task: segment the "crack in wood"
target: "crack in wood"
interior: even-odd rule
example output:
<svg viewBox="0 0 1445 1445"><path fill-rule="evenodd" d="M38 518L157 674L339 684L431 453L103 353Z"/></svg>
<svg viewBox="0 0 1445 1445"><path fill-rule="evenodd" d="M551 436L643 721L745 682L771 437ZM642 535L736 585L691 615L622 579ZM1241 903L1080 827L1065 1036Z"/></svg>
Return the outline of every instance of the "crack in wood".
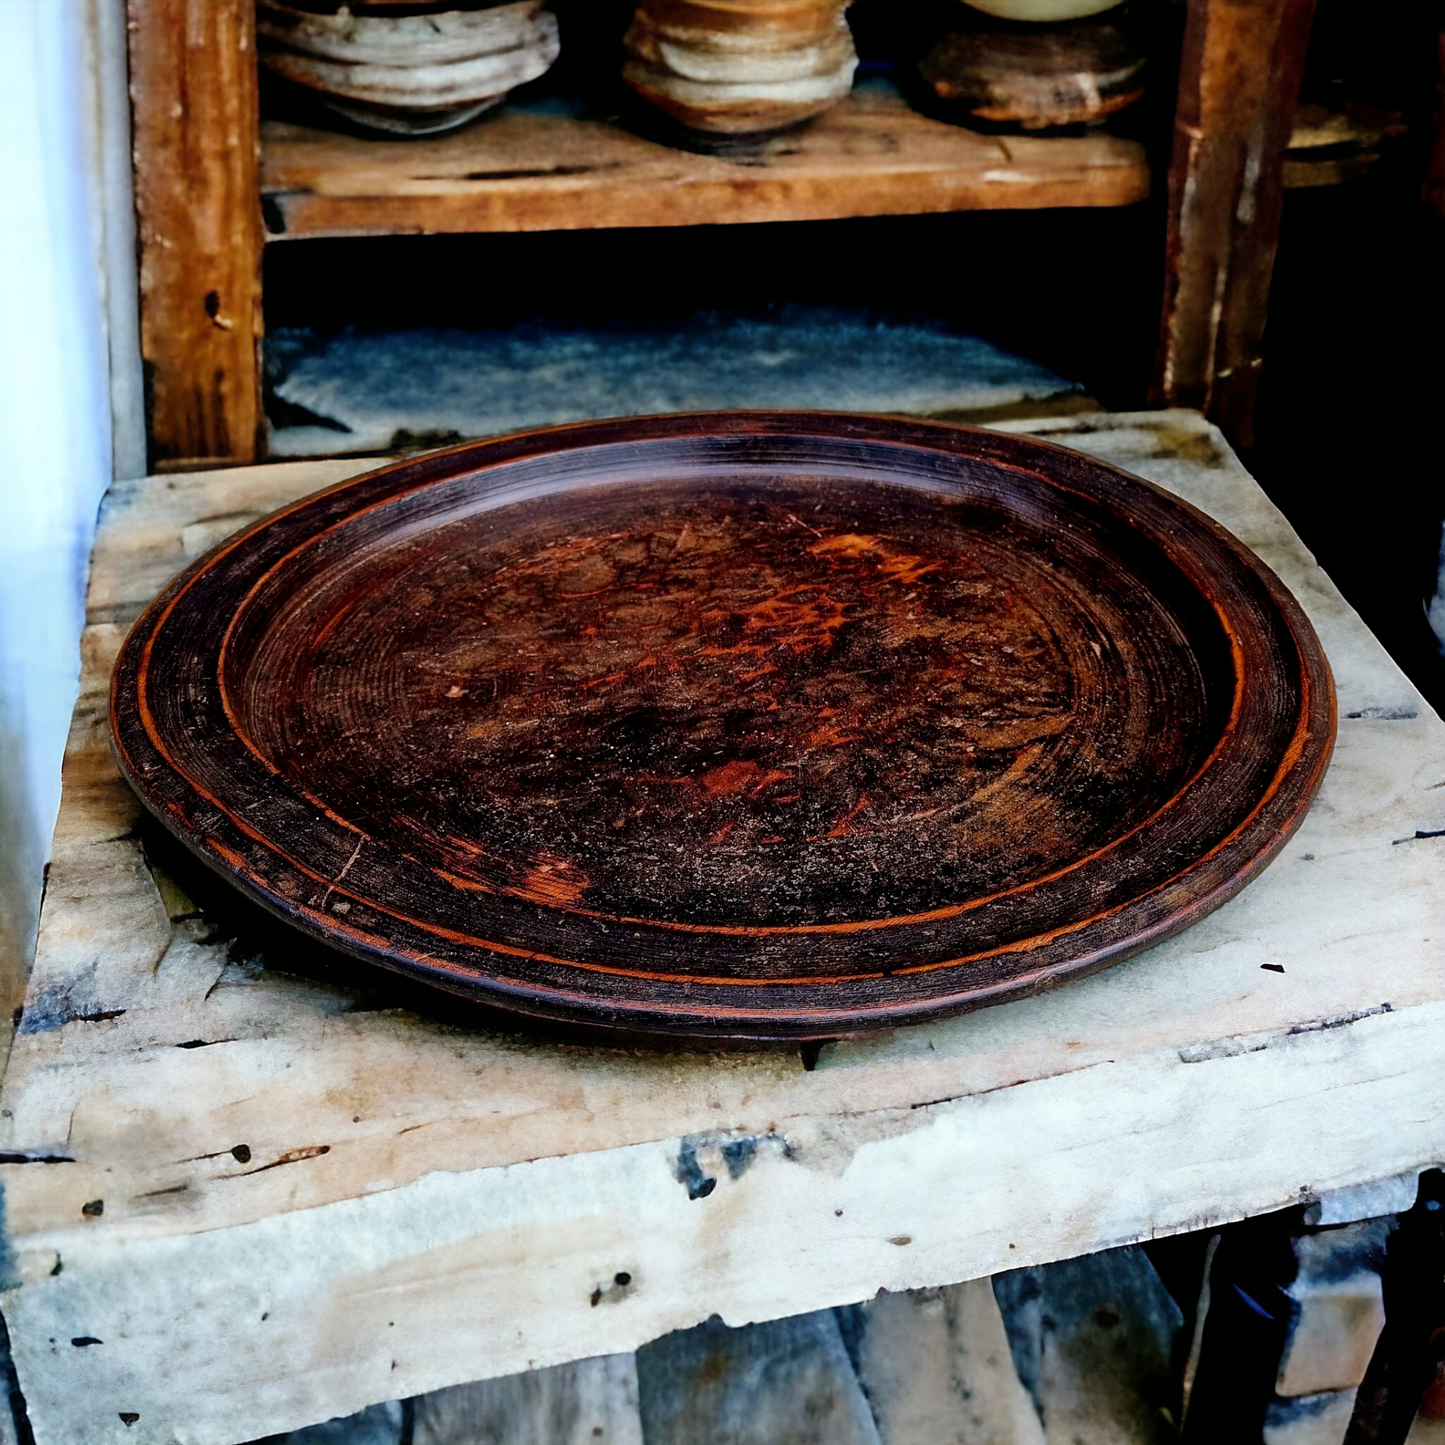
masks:
<svg viewBox="0 0 1445 1445"><path fill-rule="evenodd" d="M315 1158L330 1152L331 1145L318 1145L287 1151L272 1162L241 1173L222 1177L235 1178L247 1177L286 1165Z"/></svg>

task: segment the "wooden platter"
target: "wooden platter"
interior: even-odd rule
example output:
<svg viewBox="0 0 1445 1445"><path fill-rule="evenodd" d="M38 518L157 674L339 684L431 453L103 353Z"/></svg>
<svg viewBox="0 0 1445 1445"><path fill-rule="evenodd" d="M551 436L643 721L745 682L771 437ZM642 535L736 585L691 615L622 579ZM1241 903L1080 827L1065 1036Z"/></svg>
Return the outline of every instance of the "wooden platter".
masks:
<svg viewBox="0 0 1445 1445"><path fill-rule="evenodd" d="M224 543L175 580L135 625L115 669L111 704L115 751L125 776L162 823L247 894L332 947L511 1011L609 1029L709 1039L819 1038L902 1024L1035 992L1117 961L1189 925L1257 875L1299 824L1327 764L1336 725L1332 682L1319 642L1287 589L1241 543L1185 502L1099 461L1022 437L886 418L823 414L715 413L588 423L475 444L391 466L305 499Z"/></svg>

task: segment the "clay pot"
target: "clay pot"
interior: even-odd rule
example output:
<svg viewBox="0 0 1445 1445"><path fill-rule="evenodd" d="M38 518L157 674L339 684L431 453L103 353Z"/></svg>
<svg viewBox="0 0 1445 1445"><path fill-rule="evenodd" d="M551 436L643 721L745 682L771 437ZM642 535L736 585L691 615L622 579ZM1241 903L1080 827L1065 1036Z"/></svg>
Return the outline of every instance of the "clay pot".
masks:
<svg viewBox="0 0 1445 1445"><path fill-rule="evenodd" d="M848 0L640 0L625 39L624 81L646 100L689 130L717 136L742 136L779 130L819 115L849 94L858 59L845 15Z"/></svg>
<svg viewBox="0 0 1445 1445"><path fill-rule="evenodd" d="M316 92L327 106L362 126L395 134L426 135L453 129L501 102L510 90L545 73L559 55L557 21L540 0L520 0L488 7L417 14L354 13L344 5L333 13L320 13L272 0L259 0L257 21L262 62L270 71Z"/></svg>
<svg viewBox="0 0 1445 1445"><path fill-rule="evenodd" d="M1142 97L1144 58L1131 48L1120 29L1101 21L1084 21L1058 27L977 29L943 36L919 65L922 76L934 95L961 119L1012 125L1029 130L1096 122Z"/></svg>
<svg viewBox="0 0 1445 1445"><path fill-rule="evenodd" d="M1288 189L1317 187L1342 183L1365 175L1379 162L1386 138L1407 134L1408 127L1403 114L1349 102L1336 111L1314 103L1301 103L1297 108L1283 166L1283 185Z"/></svg>
<svg viewBox="0 0 1445 1445"><path fill-rule="evenodd" d="M1013 21L1044 23L1066 22L1100 13L1118 6L1123 0L963 0L973 8L997 18Z"/></svg>

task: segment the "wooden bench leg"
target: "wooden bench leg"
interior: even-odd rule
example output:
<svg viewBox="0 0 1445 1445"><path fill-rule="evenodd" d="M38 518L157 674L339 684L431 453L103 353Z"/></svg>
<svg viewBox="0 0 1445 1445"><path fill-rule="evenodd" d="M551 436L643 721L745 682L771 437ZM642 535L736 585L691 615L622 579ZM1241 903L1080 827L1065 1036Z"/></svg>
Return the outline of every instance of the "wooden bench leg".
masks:
<svg viewBox="0 0 1445 1445"><path fill-rule="evenodd" d="M638 1408L638 1374L634 1355L620 1354L536 1370L523 1374L435 1391L416 1398L410 1445L483 1445L487 1442L503 1442L507 1445L643 1445Z"/></svg>
<svg viewBox="0 0 1445 1445"><path fill-rule="evenodd" d="M1191 406L1205 411L1237 445L1251 446L1261 346L1282 207L1282 173L1315 5L1313 0L1189 0L1169 184L1169 215L1164 306L1153 393L1156 404Z"/></svg>
<svg viewBox="0 0 1445 1445"><path fill-rule="evenodd" d="M878 1431L855 1374L833 1311L823 1311L731 1329L717 1319L664 1337L638 1350L637 1361L642 1438L646 1445L880 1445Z"/></svg>
<svg viewBox="0 0 1445 1445"><path fill-rule="evenodd" d="M260 375L262 219L260 209L254 0L129 0L131 90L134 116L135 192L140 246L141 344L146 374L151 467L160 469L196 462L254 462L263 446Z"/></svg>

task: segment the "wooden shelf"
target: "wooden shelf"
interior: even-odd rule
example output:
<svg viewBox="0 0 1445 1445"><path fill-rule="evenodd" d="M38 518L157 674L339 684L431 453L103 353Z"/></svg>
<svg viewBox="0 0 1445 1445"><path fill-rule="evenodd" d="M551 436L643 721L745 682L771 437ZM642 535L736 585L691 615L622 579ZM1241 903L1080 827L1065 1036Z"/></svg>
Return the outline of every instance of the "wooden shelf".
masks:
<svg viewBox="0 0 1445 1445"><path fill-rule="evenodd" d="M986 136L925 117L911 109L894 89L873 83L804 130L776 138L745 158L698 155L645 139L612 123L514 107L458 133L431 141L377 141L271 121L263 124L261 179L270 241L323 236L532 231L829 219L974 210L1128 205L1148 195L1149 173L1142 145L1106 134L1061 138Z"/></svg>

